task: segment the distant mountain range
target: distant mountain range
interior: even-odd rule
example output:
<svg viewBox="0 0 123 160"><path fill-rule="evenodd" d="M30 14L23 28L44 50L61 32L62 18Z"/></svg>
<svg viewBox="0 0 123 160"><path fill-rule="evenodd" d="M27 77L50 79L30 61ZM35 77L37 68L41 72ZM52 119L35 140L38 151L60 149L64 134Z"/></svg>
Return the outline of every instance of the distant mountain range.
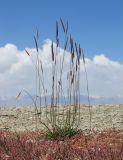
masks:
<svg viewBox="0 0 123 160"><path fill-rule="evenodd" d="M22 97L20 97L17 101L14 97L8 98L4 98L0 97L0 107L1 107L4 106L2 107L14 106L12 107L17 106L25 106L34 105L31 99L27 95ZM102 97L90 97L90 102L92 105L96 105L101 104L99 105L108 104L123 104L123 97L115 96L117 97L108 97L110 98ZM80 98L80 103L83 104L88 104L88 97L84 95L81 95ZM46 97L47 101L47 104L50 104L51 100L51 97L49 96ZM59 101L60 104L62 104L66 101L64 99L60 98ZM42 98L42 104L46 103L45 102L45 100L43 96Z"/></svg>

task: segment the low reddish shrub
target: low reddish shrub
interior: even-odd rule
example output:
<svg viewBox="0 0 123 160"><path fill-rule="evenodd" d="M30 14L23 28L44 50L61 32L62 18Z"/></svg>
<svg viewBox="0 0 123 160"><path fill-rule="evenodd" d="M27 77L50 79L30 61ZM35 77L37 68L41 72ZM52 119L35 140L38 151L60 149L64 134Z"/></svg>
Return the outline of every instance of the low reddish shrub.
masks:
<svg viewBox="0 0 123 160"><path fill-rule="evenodd" d="M5 131L0 131L0 160L123 160L123 130L118 130L116 131L103 131L102 133L98 134L94 133L90 135L86 135L82 133L70 138L63 141L49 141L44 139L44 133L42 132L32 132L16 133Z"/></svg>

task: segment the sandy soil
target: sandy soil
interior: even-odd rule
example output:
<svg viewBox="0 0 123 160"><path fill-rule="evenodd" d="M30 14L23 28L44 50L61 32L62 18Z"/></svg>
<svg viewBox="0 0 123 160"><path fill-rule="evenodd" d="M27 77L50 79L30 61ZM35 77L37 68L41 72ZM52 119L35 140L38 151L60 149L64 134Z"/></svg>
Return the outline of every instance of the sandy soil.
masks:
<svg viewBox="0 0 123 160"><path fill-rule="evenodd" d="M33 131L37 129L43 129L43 127L37 120L37 124L36 122L35 113L35 108L31 107L15 108L10 107L12 108L1 107L0 110L0 130L4 130L21 131L30 130L28 131ZM92 117L92 128L96 130L110 129L123 129L123 105L114 105L116 106L110 105L111 106L107 105L103 106L99 105L100 106L93 106L91 107ZM87 106L81 106L81 119L80 128L85 131L89 129L89 111ZM42 117L42 120L44 120L45 115L43 113ZM45 107L41 110L45 111Z"/></svg>

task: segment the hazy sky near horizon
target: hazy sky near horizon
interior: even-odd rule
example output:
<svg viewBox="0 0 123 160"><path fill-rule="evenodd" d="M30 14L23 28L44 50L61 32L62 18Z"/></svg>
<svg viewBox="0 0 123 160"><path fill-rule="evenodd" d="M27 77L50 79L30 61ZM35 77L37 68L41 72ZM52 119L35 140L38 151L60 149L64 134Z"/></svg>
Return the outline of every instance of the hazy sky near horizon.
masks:
<svg viewBox="0 0 123 160"><path fill-rule="evenodd" d="M40 30L39 31L40 39L40 48L41 46L40 54L45 61L44 66L45 70L50 67L49 62L49 57L48 53L50 54L49 48L50 48L51 39L55 39L55 23L61 16L64 22L69 22L69 31L84 50L86 57L90 92L91 96L123 96L123 89L122 85L123 81L123 0L50 0L10 0L0 0L0 89L0 96L8 96L15 95L23 88L28 90L33 93L34 91L34 73L32 69L33 67L32 63L29 59L24 53L24 48L28 48L28 49L33 55L35 46L33 36L36 29ZM80 93L87 94L86 89ZM82 87L87 86L84 83ZM45 75L46 77L49 75ZM62 47L61 50L62 53Z"/></svg>

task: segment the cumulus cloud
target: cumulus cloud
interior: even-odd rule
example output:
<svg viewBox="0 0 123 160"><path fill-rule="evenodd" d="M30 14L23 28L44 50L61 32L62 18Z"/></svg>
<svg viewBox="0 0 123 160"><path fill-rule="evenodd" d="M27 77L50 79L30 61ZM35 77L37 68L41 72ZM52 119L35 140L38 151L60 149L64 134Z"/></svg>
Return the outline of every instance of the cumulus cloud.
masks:
<svg viewBox="0 0 123 160"><path fill-rule="evenodd" d="M16 96L19 91L23 89L25 89L34 95L35 91L35 68L36 50L33 48L27 48L27 49L31 56L27 55L24 50L20 50L13 44L6 44L6 45L0 48L0 96ZM102 54L100 55L95 55L92 59L86 58L86 65L88 76L90 95L93 96L102 96L107 97L118 96L122 96L123 94L123 64L121 64L106 57L106 56ZM44 84L50 94L51 91L51 75L52 71L51 69L52 65L51 60L51 42L50 40L46 40L43 45L39 50L39 52L43 66L44 72ZM86 81L82 60L81 61L81 70L80 72L81 76L80 80L81 84L81 94L87 95L86 86ZM66 53L63 73L64 92L66 92L66 76L67 72L69 69L69 60L70 56L69 53ZM59 55L62 56L63 52L63 48L59 48ZM59 58L59 62L60 64L60 60Z"/></svg>
<svg viewBox="0 0 123 160"><path fill-rule="evenodd" d="M123 74L123 64L118 63L120 62L110 60L110 59L103 55L95 55L91 62L87 64L88 75L90 90L91 94L95 96L102 96L106 97L117 96L123 96L123 88L122 90L123 77L122 72Z"/></svg>

